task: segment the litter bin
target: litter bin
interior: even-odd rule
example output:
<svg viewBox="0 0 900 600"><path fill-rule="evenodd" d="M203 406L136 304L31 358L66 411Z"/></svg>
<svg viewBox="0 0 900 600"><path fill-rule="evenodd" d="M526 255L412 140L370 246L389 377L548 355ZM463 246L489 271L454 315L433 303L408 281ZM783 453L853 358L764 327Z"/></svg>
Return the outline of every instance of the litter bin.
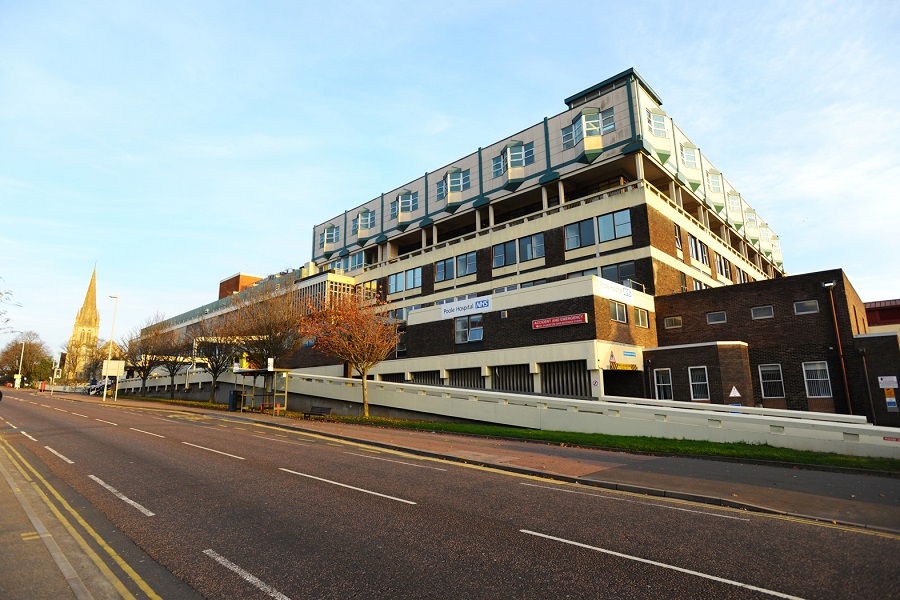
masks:
<svg viewBox="0 0 900 600"><path fill-rule="evenodd" d="M241 391L233 390L229 390L228 407L228 411L238 411L243 403L243 395Z"/></svg>

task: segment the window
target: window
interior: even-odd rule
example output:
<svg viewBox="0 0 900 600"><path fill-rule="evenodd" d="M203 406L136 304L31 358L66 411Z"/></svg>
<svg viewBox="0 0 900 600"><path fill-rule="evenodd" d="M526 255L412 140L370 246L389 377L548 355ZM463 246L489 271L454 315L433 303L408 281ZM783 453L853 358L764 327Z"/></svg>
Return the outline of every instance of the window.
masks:
<svg viewBox="0 0 900 600"><path fill-rule="evenodd" d="M494 289L494 293L501 293L518 289L518 285L516 284L512 284L507 286L496 288Z"/></svg>
<svg viewBox="0 0 900 600"><path fill-rule="evenodd" d="M731 265L729 261L720 255L716 253L715 258L717 273L721 276L729 280L731 279Z"/></svg>
<svg viewBox="0 0 900 600"><path fill-rule="evenodd" d="M603 134L615 131L615 127L614 110L611 108L601 112L600 114L602 125L601 124Z"/></svg>
<svg viewBox="0 0 900 600"><path fill-rule="evenodd" d="M728 203L728 211L734 214L741 215L743 214L740 195L733 192L729 194L727 201Z"/></svg>
<svg viewBox="0 0 900 600"><path fill-rule="evenodd" d="M769 305L756 307L751 308L751 317L755 320L773 318L774 316L774 311L773 306Z"/></svg>
<svg viewBox="0 0 900 600"><path fill-rule="evenodd" d="M522 262L542 257L544 256L544 244L543 233L539 233L531 236L524 237L519 239L519 257Z"/></svg>
<svg viewBox="0 0 900 600"><path fill-rule="evenodd" d="M634 261L627 261L627 262L604 266L600 269L600 276L605 279L616 282L623 286L634 287L632 283L636 277Z"/></svg>
<svg viewBox="0 0 900 600"><path fill-rule="evenodd" d="M483 341L483 333L482 314L460 317L455 319L455 344L461 344Z"/></svg>
<svg viewBox="0 0 900 600"><path fill-rule="evenodd" d="M802 363L806 388L806 393L808 398L823 398L832 397L830 382L827 363L823 361L809 362Z"/></svg>
<svg viewBox="0 0 900 600"><path fill-rule="evenodd" d="M400 205L400 212L403 213L412 212L418 209L418 192L401 194L398 198Z"/></svg>
<svg viewBox="0 0 900 600"><path fill-rule="evenodd" d="M715 172L711 171L707 171L707 180L710 193L711 192L718 193L722 193L722 178L720 173Z"/></svg>
<svg viewBox="0 0 900 600"><path fill-rule="evenodd" d="M626 305L622 303L615 301L610 301L610 318L614 321L623 323L627 323L627 316Z"/></svg>
<svg viewBox="0 0 900 600"><path fill-rule="evenodd" d="M548 281L545 279L540 279L519 284L522 289L544 284Z"/></svg>
<svg viewBox="0 0 900 600"><path fill-rule="evenodd" d="M680 147L682 164L686 167L695 169L699 168L698 152L696 148L681 144Z"/></svg>
<svg viewBox="0 0 900 600"><path fill-rule="evenodd" d="M492 164L494 177L501 177L510 167L522 167L534 163L534 142L529 143L509 146L504 149L499 156L495 157Z"/></svg>
<svg viewBox="0 0 900 600"><path fill-rule="evenodd" d="M702 242L697 241L698 249L699 247L700 260L704 265L708 266L710 265L708 249L707 245Z"/></svg>
<svg viewBox="0 0 900 600"><path fill-rule="evenodd" d="M400 292L404 290L405 276L404 272L388 275L388 293L392 294Z"/></svg>
<svg viewBox="0 0 900 600"><path fill-rule="evenodd" d="M648 129L653 135L659 137L667 137L667 132L664 114L655 113L648 109L646 110Z"/></svg>
<svg viewBox="0 0 900 600"><path fill-rule="evenodd" d="M580 143L583 138L582 119L580 114L577 119L570 125L562 129L562 145L564 150L571 148Z"/></svg>
<svg viewBox="0 0 900 600"><path fill-rule="evenodd" d="M358 269L362 267L364 263L364 255L363 251L358 253L354 254L349 257L349 264L347 270L354 270Z"/></svg>
<svg viewBox="0 0 900 600"><path fill-rule="evenodd" d="M457 257L456 267L457 275L459 278L476 272L476 252L471 252Z"/></svg>
<svg viewBox="0 0 900 600"><path fill-rule="evenodd" d="M516 241L511 241L493 246L493 267L495 268L517 263L516 256Z"/></svg>
<svg viewBox="0 0 900 600"><path fill-rule="evenodd" d="M761 386L762 398L784 398L785 396L782 373L780 364L767 364L758 366Z"/></svg>
<svg viewBox="0 0 900 600"><path fill-rule="evenodd" d="M794 310L796 315L813 314L819 312L818 301L816 300L808 300L804 301L794 302Z"/></svg>
<svg viewBox="0 0 900 600"><path fill-rule="evenodd" d="M594 244L594 232L592 219L588 219L580 222L570 224L565 227L566 243L566 250L574 249L587 246Z"/></svg>
<svg viewBox="0 0 900 600"><path fill-rule="evenodd" d="M688 237L690 257L695 260L699 260L698 240L693 236L689 234Z"/></svg>
<svg viewBox="0 0 900 600"><path fill-rule="evenodd" d="M681 230L680 226L678 224L674 224L675 241L675 245L677 249L682 249L682 245Z"/></svg>
<svg viewBox="0 0 900 600"><path fill-rule="evenodd" d="M649 319L647 310L635 307L635 324L639 327L645 328L649 328Z"/></svg>
<svg viewBox="0 0 900 600"><path fill-rule="evenodd" d="M422 271L421 266L413 269L406 271L406 289L409 290L416 288L420 288L422 283Z"/></svg>
<svg viewBox="0 0 900 600"><path fill-rule="evenodd" d="M600 242L609 241L632 235L629 209L598 216Z"/></svg>
<svg viewBox="0 0 900 600"><path fill-rule="evenodd" d="M470 188L470 169L465 169L467 170L448 173L447 180L450 192L460 192Z"/></svg>
<svg viewBox="0 0 900 600"><path fill-rule="evenodd" d="M454 279L454 258L443 260L435 263L435 282L439 282Z"/></svg>
<svg viewBox="0 0 900 600"><path fill-rule="evenodd" d="M599 113L590 113L588 114L584 114L583 118L584 124L584 136L589 137L598 136L602 134L601 129L601 118Z"/></svg>
<svg viewBox="0 0 900 600"><path fill-rule="evenodd" d="M320 233L319 247L322 248L326 244L338 243L340 240L340 226L329 225L324 231Z"/></svg>
<svg viewBox="0 0 900 600"><path fill-rule="evenodd" d="M656 399L671 400L673 399L673 388L671 374L671 369L655 369L654 372Z"/></svg>
<svg viewBox="0 0 900 600"><path fill-rule="evenodd" d="M399 212L399 200L396 200L390 203L390 219L397 219Z"/></svg>
<svg viewBox="0 0 900 600"><path fill-rule="evenodd" d="M707 313L707 324L718 324L727 322L727 316L725 311L716 311Z"/></svg>
<svg viewBox="0 0 900 600"><path fill-rule="evenodd" d="M664 329L682 328L682 317L678 316L674 317L668 317L664 319Z"/></svg>
<svg viewBox="0 0 900 600"><path fill-rule="evenodd" d="M747 283L751 280L748 274L742 270L738 269L736 269L737 273L737 278L739 283Z"/></svg>
<svg viewBox="0 0 900 600"><path fill-rule="evenodd" d="M447 195L447 182L443 179L437 181L436 186L436 192L437 200L442 200L446 199Z"/></svg>
<svg viewBox="0 0 900 600"><path fill-rule="evenodd" d="M689 367L689 373L691 388L691 399L694 401L706 401L710 400L710 393L706 366Z"/></svg>
<svg viewBox="0 0 900 600"><path fill-rule="evenodd" d="M364 210L359 213L356 218L353 219L352 224L352 234L357 236L359 228L366 229L374 228L376 220L375 211Z"/></svg>
<svg viewBox="0 0 900 600"><path fill-rule="evenodd" d="M679 272L679 275L681 292L686 292L688 291L687 284L687 279L685 273Z"/></svg>

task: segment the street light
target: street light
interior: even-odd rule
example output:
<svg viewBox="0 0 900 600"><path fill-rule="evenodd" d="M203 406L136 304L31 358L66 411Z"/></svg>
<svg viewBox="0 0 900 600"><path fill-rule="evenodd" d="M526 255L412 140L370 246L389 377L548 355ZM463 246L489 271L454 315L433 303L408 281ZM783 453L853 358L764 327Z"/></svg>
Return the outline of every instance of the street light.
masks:
<svg viewBox="0 0 900 600"><path fill-rule="evenodd" d="M21 388L22 374L22 368L25 346L25 341L22 342L22 349L21 351L18 372L18 376L17 387Z"/></svg>
<svg viewBox="0 0 900 600"><path fill-rule="evenodd" d="M108 344L108 349L107 372L104 378L103 396L101 397L105 403L107 390L111 357L112 347L118 300L118 296L114 295L108 296L115 299L114 311L110 338Z"/></svg>

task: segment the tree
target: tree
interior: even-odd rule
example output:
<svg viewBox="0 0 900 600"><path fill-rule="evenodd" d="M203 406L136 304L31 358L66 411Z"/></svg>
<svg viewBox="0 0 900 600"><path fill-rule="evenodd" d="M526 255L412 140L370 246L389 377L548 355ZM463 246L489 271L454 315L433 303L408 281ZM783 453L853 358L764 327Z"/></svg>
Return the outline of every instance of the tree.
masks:
<svg viewBox="0 0 900 600"><path fill-rule="evenodd" d="M300 329L303 319L302 311L292 293L264 292L257 295L236 300L235 310L227 315L229 337L233 338L236 351L245 355L249 363L256 368L265 368L270 357L277 366L279 360L290 356L301 347L304 339Z"/></svg>
<svg viewBox="0 0 900 600"><path fill-rule="evenodd" d="M165 319L161 314L157 313L147 319L143 328L133 328L122 341L121 346L126 361L135 371L141 379L140 393L143 394L145 389L147 380L155 368L161 365L161 340L163 332L161 323Z"/></svg>
<svg viewBox="0 0 900 600"><path fill-rule="evenodd" d="M159 335L159 345L157 349L159 356L160 366L162 366L170 376L170 398L174 400L175 394L175 378L179 370L187 363L189 363L192 355L192 345L190 340L180 332L176 331L168 331Z"/></svg>
<svg viewBox="0 0 900 600"><path fill-rule="evenodd" d="M8 325L10 319L5 308L2 308L3 305L12 306L17 306L12 301L12 293L9 291L0 289L0 333L7 333L11 331L11 329ZM2 281L1 277L0 281Z"/></svg>
<svg viewBox="0 0 900 600"><path fill-rule="evenodd" d="M214 402L219 378L232 366L236 352L235 342L228 329L226 320L219 317L203 318L189 330L189 334L195 354L206 365L202 368L212 376L212 384L209 401L210 403Z"/></svg>
<svg viewBox="0 0 900 600"><path fill-rule="evenodd" d="M35 331L27 331L19 334L0 351L0 377L5 382L14 380L15 374L19 373L20 361L23 380L37 381L49 378L52 362L49 348Z"/></svg>
<svg viewBox="0 0 900 600"><path fill-rule="evenodd" d="M78 381L82 374L76 371L78 364L84 365L85 360L85 356L88 352L88 348L68 342L61 347L62 351L66 353L66 358L64 372L65 382L67 386L71 380Z"/></svg>
<svg viewBox="0 0 900 600"><path fill-rule="evenodd" d="M369 417L367 377L369 370L387 358L399 342L398 322L388 317L386 307L387 303L357 295L332 296L324 305L319 307L311 306L303 324L304 337L315 339L313 348L324 354L346 361L361 377L362 383L364 417Z"/></svg>

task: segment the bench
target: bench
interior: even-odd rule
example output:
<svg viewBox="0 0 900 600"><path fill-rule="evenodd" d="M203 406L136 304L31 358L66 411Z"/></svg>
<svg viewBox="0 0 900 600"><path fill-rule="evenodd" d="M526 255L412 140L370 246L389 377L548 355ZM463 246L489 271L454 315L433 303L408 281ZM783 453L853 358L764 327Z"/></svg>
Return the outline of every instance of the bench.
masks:
<svg viewBox="0 0 900 600"><path fill-rule="evenodd" d="M313 417L324 417L330 415L331 411L331 407L313 406L307 411L304 411L302 414L305 419L310 419Z"/></svg>

